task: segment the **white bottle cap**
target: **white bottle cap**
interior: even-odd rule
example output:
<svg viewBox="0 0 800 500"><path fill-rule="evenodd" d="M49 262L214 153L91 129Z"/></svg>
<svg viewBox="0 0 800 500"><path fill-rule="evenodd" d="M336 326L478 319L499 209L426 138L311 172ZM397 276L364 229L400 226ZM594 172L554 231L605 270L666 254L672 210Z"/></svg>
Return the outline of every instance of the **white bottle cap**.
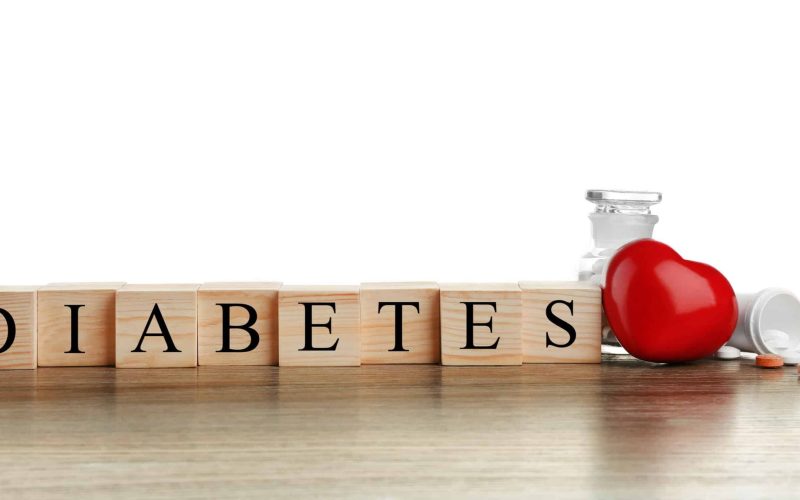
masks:
<svg viewBox="0 0 800 500"><path fill-rule="evenodd" d="M784 355L796 351L800 345L800 300L790 291L777 288L769 288L754 294L737 294L739 313L737 325L731 338L727 344L743 351L761 354L771 354Z"/></svg>

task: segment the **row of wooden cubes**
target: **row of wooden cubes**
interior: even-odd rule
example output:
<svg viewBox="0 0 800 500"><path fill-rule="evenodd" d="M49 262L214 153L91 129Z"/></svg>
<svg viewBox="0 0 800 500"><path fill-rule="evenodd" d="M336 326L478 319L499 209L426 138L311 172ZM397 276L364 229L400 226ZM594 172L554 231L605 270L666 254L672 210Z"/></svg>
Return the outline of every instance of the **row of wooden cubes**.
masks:
<svg viewBox="0 0 800 500"><path fill-rule="evenodd" d="M58 283L40 287L1 287L0 297L0 368L30 368L50 366L182 367L210 365L353 366L364 364L441 363L447 365L517 365L523 363L595 363L600 361L601 297L599 288L580 282L544 282L451 284L415 283L366 283L359 286L284 286L279 283L209 283L202 285L135 285L120 283Z"/></svg>

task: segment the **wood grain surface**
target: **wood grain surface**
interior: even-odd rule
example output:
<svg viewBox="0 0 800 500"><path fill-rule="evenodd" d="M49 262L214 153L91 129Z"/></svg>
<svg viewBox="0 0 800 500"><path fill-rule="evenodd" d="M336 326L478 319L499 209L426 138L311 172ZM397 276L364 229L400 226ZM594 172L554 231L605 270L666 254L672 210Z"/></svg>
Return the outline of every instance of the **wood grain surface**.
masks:
<svg viewBox="0 0 800 500"><path fill-rule="evenodd" d="M800 473L800 389L795 369L762 370L746 362L707 362L678 366L650 365L619 356L595 365L532 365L501 367L445 367L432 365L290 368L261 366L134 370L107 368L53 368L0 372L0 497L5 498L297 498L302 497L375 498L424 497L670 498L781 498L797 496Z"/></svg>
<svg viewBox="0 0 800 500"><path fill-rule="evenodd" d="M204 283L198 290L197 301L198 358L198 365L278 365L278 291L281 284L277 282L243 282L239 283L223 282ZM229 331L230 352L221 352L223 345L223 319L222 304L229 304L229 325L238 325ZM252 339L249 332L239 327L246 325L251 321L250 312L242 306L252 307L255 321L250 327L258 334L258 344L251 351L242 351L251 345Z"/></svg>
<svg viewBox="0 0 800 500"><path fill-rule="evenodd" d="M142 368L193 367L197 366L197 290L200 285L190 284L162 284L150 285L128 284L117 291L116 308L116 320L115 359L117 368ZM169 346L165 335L167 331L177 351L167 352ZM157 305L164 323L164 328L159 325L155 307ZM141 342L140 351L135 351ZM148 335L143 339L145 331Z"/></svg>
<svg viewBox="0 0 800 500"><path fill-rule="evenodd" d="M395 283L362 283L360 287L360 314L361 364L417 364L440 363L440 324L439 289L438 284L431 282L399 282ZM392 350L395 348L398 307L402 316L402 346L405 351ZM405 306L387 305L393 302L406 304ZM408 304L416 303L416 308Z"/></svg>
<svg viewBox="0 0 800 500"><path fill-rule="evenodd" d="M278 329L279 363L283 367L324 366L359 366L361 362L360 315L359 286L318 286L294 285L281 287L279 294L279 325ZM304 350L306 343L305 337L306 321L304 304L316 304L310 307L311 312L310 325L322 325L329 323L329 328L322 326L311 326L311 346L319 350Z"/></svg>
<svg viewBox="0 0 800 500"><path fill-rule="evenodd" d="M38 286L0 286L0 307L5 313L0 318L0 348L6 343L9 337L9 322L5 316L9 315L12 319L15 332L14 340L7 350L0 354L0 370L15 369L35 369L37 365L37 345L36 341L37 321L36 307Z"/></svg>
<svg viewBox="0 0 800 500"><path fill-rule="evenodd" d="M522 344L521 333L522 311L521 291L517 283L444 283L440 285L441 361L443 365L459 366L482 365L522 365ZM472 323L476 325L473 332L474 346L491 346L496 342L495 348L466 348L467 338L468 308L465 302L484 302L474 305ZM491 330L487 325L491 320Z"/></svg>
<svg viewBox="0 0 800 500"><path fill-rule="evenodd" d="M39 366L113 366L115 362L115 315L116 291L125 284L121 282L107 283L66 283L52 284L39 288L37 295L37 361ZM80 306L77 313L78 323L78 352L72 352L72 311L67 305Z"/></svg>
<svg viewBox="0 0 800 500"><path fill-rule="evenodd" d="M527 281L518 283L522 293L522 347L524 363L599 363L601 359L601 338L602 308L601 291L599 287L582 282L538 282ZM555 301L562 301L551 311L555 316L565 321L574 329L574 341L569 345L570 334L559 325L554 324L547 316L548 306ZM553 344L548 345L548 337Z"/></svg>

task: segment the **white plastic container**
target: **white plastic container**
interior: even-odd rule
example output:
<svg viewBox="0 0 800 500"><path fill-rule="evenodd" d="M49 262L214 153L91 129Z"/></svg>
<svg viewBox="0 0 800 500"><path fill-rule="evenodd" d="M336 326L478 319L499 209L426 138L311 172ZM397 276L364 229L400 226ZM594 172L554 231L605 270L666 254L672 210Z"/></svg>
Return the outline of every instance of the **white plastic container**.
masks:
<svg viewBox="0 0 800 500"><path fill-rule="evenodd" d="M737 325L731 338L727 344L743 351L761 354L796 355L800 346L800 300L790 291L778 288L768 288L757 293L751 294L737 294L739 313Z"/></svg>

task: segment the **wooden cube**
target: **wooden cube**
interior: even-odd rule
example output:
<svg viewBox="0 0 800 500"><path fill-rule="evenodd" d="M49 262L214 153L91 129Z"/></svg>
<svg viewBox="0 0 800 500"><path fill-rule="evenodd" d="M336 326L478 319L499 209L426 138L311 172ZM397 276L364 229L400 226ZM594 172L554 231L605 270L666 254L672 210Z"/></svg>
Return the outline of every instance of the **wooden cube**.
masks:
<svg viewBox="0 0 800 500"><path fill-rule="evenodd" d="M599 363L601 359L601 322L602 308L601 291L599 287L585 282L520 282L523 305L523 363Z"/></svg>
<svg viewBox="0 0 800 500"><path fill-rule="evenodd" d="M197 366L197 290L200 285L126 285L117 291L116 318L116 366L122 368L191 367Z"/></svg>
<svg viewBox="0 0 800 500"><path fill-rule="evenodd" d="M198 290L198 365L278 365L278 291L281 283L265 282L263 283L205 283Z"/></svg>
<svg viewBox="0 0 800 500"><path fill-rule="evenodd" d="M37 321L36 306L38 287L15 286L13 287L0 287L0 369L35 369L37 361L36 342Z"/></svg>
<svg viewBox="0 0 800 500"><path fill-rule="evenodd" d="M443 365L520 365L522 361L521 328L521 292L517 284L507 283L466 283L462 284L440 284L441 320L441 356Z"/></svg>
<svg viewBox="0 0 800 500"><path fill-rule="evenodd" d="M279 365L284 366L360 366L360 319L359 288L355 286L283 286L279 293Z"/></svg>
<svg viewBox="0 0 800 500"><path fill-rule="evenodd" d="M116 291L125 283L60 283L47 285L38 290L38 326L37 333L38 355L38 366L113 366L115 361L115 313Z"/></svg>
<svg viewBox="0 0 800 500"><path fill-rule="evenodd" d="M361 313L361 363L366 364L393 364L440 363L440 340L439 289L437 283L427 282L409 282L407 283L365 283L361 285L360 293Z"/></svg>

